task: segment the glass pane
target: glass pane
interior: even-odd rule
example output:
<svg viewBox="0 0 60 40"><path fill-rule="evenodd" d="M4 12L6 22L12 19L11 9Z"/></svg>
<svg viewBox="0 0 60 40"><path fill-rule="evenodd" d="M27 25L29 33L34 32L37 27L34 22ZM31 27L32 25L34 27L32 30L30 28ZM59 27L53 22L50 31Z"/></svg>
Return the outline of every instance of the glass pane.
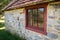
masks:
<svg viewBox="0 0 60 40"><path fill-rule="evenodd" d="M36 27L37 27L37 9L33 9L33 15L32 13L33 17L33 26Z"/></svg>
<svg viewBox="0 0 60 40"><path fill-rule="evenodd" d="M38 11L38 26L39 28L43 28L44 23L44 19L43 14L44 16L43 12L44 14L44 8L39 8Z"/></svg>
<svg viewBox="0 0 60 40"><path fill-rule="evenodd" d="M32 25L32 10L28 10L28 25Z"/></svg>

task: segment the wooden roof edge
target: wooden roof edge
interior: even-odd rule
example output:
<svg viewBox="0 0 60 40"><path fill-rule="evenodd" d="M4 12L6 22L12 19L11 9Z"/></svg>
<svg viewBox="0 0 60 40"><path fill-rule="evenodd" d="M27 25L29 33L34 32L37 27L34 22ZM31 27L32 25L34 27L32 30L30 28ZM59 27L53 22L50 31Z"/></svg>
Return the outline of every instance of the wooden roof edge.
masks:
<svg viewBox="0 0 60 40"><path fill-rule="evenodd" d="M32 6L33 5L41 4L41 3L49 3L50 2L44 1L44 2L40 2L40 3L39 2L35 4L35 3L34 4L25 5L25 6L19 6L19 5L13 6L13 7L9 7L9 8L5 9L7 11L7 10L13 10L13 9L24 8L24 7ZM17 7L18 6L18 7Z"/></svg>
<svg viewBox="0 0 60 40"><path fill-rule="evenodd" d="M17 9L18 8L26 7L26 6L19 6L19 7L15 7L15 8L13 7L13 8L10 7L9 6L11 6L14 2L9 5L9 6L6 7L5 9L3 9L2 11L5 11L5 10ZM51 3L51 2L56 2L59 1L59 0L56 1L45 1L40 3ZM28 5L28 6L31 6L31 5ZM15 2L16 2L16 1ZM33 5L34 5L34 4ZM18 5L17 5L18 6ZM9 7L9 8L8 7ZM7 9L6 9L7 8Z"/></svg>
<svg viewBox="0 0 60 40"><path fill-rule="evenodd" d="M12 0L9 4L2 9L1 10L3 11L11 5L17 1L18 0Z"/></svg>

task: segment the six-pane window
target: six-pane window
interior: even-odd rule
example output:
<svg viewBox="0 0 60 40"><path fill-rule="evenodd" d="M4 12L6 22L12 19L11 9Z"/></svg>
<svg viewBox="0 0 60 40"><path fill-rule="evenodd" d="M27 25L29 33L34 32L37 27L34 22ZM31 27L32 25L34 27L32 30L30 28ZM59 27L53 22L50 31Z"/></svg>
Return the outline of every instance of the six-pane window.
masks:
<svg viewBox="0 0 60 40"><path fill-rule="evenodd" d="M37 8L35 9L28 9L28 26L33 26L31 27L42 29L40 30L44 31L44 8Z"/></svg>

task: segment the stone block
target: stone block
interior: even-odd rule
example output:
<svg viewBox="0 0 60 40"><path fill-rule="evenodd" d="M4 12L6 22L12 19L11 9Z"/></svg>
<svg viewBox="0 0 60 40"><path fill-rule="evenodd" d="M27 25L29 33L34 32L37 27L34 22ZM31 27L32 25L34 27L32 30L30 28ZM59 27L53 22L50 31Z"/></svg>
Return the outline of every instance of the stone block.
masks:
<svg viewBox="0 0 60 40"><path fill-rule="evenodd" d="M43 39L45 40L49 40L51 39L45 38Z"/></svg>
<svg viewBox="0 0 60 40"><path fill-rule="evenodd" d="M55 16L48 16L48 18L55 19L57 17Z"/></svg>
<svg viewBox="0 0 60 40"><path fill-rule="evenodd" d="M48 24L47 23L48 27L52 27L52 24Z"/></svg>
<svg viewBox="0 0 60 40"><path fill-rule="evenodd" d="M33 40L33 38L32 37L28 37L27 40Z"/></svg>
<svg viewBox="0 0 60 40"><path fill-rule="evenodd" d="M55 21L59 24L60 24L60 21Z"/></svg>
<svg viewBox="0 0 60 40"><path fill-rule="evenodd" d="M60 25L56 25L55 28L58 30L60 30Z"/></svg>
<svg viewBox="0 0 60 40"><path fill-rule="evenodd" d="M49 19L48 18L47 23L52 24L56 23L55 22L55 20L53 19Z"/></svg>
<svg viewBox="0 0 60 40"><path fill-rule="evenodd" d="M49 38L56 39L58 38L58 34L52 33L49 32L47 35Z"/></svg>
<svg viewBox="0 0 60 40"><path fill-rule="evenodd" d="M38 35L35 35L34 38L34 40L43 40L43 38Z"/></svg>

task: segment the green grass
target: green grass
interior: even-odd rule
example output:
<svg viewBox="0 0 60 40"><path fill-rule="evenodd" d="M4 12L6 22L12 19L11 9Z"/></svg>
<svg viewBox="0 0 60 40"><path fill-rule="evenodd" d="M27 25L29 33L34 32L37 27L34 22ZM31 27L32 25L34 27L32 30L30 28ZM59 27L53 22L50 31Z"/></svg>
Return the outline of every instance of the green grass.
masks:
<svg viewBox="0 0 60 40"><path fill-rule="evenodd" d="M3 30L0 30L0 40L25 40L22 38L17 37L19 36L13 35L7 31Z"/></svg>
<svg viewBox="0 0 60 40"><path fill-rule="evenodd" d="M0 18L1 21L2 20L1 22L0 20L0 39L1 40L26 40L22 38L17 36L18 35L12 35L10 32L6 31L4 30L6 29L1 29L4 27L4 23L3 20L1 19Z"/></svg>
<svg viewBox="0 0 60 40"><path fill-rule="evenodd" d="M3 27L4 27L4 23L0 23L0 28Z"/></svg>

